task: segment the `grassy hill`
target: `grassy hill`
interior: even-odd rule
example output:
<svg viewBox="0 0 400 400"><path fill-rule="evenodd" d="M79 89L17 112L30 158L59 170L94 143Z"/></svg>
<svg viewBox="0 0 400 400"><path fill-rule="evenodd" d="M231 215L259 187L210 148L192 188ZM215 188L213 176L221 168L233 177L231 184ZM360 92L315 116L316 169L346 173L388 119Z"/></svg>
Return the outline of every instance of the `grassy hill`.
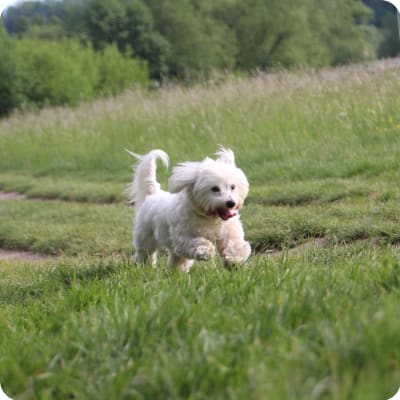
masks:
<svg viewBox="0 0 400 400"><path fill-rule="evenodd" d="M400 164L400 66L397 60L319 71L283 72L246 78L228 76L191 88L173 87L150 93L133 92L75 108L49 108L37 113L17 114L0 122L0 190L24 193L27 198L0 200L0 248L26 250L57 256L38 264L0 260L0 384L15 399L150 399L159 398L206 399L388 399L400 385L400 324L399 320ZM218 260L198 264L189 275L168 270L163 258L157 270L137 268L130 259L133 209L124 203L124 190L131 178L131 159L125 148L141 154L153 148L162 148L170 155L172 163L200 159L215 152L220 143L235 150L237 163L248 175L252 189L241 217L254 252L245 268L226 272ZM159 169L159 179L165 184L169 172ZM311 245L318 238L323 240L324 246Z"/></svg>

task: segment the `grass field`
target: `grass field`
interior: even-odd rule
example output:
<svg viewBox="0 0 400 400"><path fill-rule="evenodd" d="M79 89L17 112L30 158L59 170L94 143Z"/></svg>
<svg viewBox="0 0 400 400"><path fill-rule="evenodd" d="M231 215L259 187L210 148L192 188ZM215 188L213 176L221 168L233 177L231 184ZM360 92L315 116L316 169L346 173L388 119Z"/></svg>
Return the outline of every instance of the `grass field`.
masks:
<svg viewBox="0 0 400 400"><path fill-rule="evenodd" d="M0 248L35 252L52 256L39 262L0 260L0 384L13 399L389 399L400 386L400 64L396 60L320 71L283 72L267 75L259 74L249 78L228 77L191 88L170 87L151 93L134 92L74 108L46 109L35 114L16 114L0 122L0 190L24 193L26 198L0 200ZM254 251L246 267L231 272L223 269L218 259L200 263L187 275L168 269L163 257L158 269L136 267L132 262L131 236L133 209L124 203L124 191L131 178L131 159L124 148L140 153L160 147L169 153L172 163L200 159L215 152L219 144L234 149L238 165L246 172L252 188L241 218ZM159 169L159 179L165 184L169 172ZM324 246L311 245L317 238L324 240Z"/></svg>

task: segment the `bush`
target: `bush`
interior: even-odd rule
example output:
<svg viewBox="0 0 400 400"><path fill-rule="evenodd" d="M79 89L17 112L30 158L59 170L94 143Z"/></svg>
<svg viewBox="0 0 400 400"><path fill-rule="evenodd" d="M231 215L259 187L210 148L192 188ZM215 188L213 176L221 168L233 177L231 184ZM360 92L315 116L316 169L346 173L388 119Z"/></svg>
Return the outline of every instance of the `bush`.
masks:
<svg viewBox="0 0 400 400"><path fill-rule="evenodd" d="M70 104L75 105L82 100L88 100L94 97L95 93L94 89L98 79L98 75L94 53L91 49L83 48L75 41L52 42L27 39L16 40L15 52L16 72L18 84L20 104L34 104L40 106L46 103L54 105Z"/></svg>
<svg viewBox="0 0 400 400"><path fill-rule="evenodd" d="M0 24L0 77L0 117L9 113L17 104L17 100L15 94L15 90L14 86L15 82L15 71L13 57L13 42L8 37L2 25Z"/></svg>
<svg viewBox="0 0 400 400"><path fill-rule="evenodd" d="M116 45L108 46L97 55L97 62L99 75L96 90L99 95L115 95L127 88L133 84L143 87L147 86L148 82L148 74L146 64L142 61L125 56L120 53Z"/></svg>
<svg viewBox="0 0 400 400"><path fill-rule="evenodd" d="M100 95L114 95L129 87L136 85L145 86L149 80L146 66L138 60L126 57L119 53L115 46L106 47L100 53L96 53L91 47L84 47L76 40L65 40L56 42L25 38L17 40L4 37L0 35L0 48L2 56L0 63L1 84L0 107L0 115L5 114L13 108L34 105L40 107L46 104L55 105L77 105L80 101L89 100ZM9 50L2 52L3 48Z"/></svg>

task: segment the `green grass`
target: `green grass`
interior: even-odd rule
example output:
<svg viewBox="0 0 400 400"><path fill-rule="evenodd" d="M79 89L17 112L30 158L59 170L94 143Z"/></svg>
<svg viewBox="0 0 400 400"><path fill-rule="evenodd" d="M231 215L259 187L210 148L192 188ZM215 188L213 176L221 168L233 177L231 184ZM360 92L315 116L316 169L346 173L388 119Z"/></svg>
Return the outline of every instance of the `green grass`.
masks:
<svg viewBox="0 0 400 400"><path fill-rule="evenodd" d="M189 275L167 270L164 264L158 270L137 268L124 262L93 260L80 265L65 263L52 268L32 271L30 279L1 282L2 316L0 324L1 359L0 374L8 392L22 394L22 398L58 399L71 398L100 399L145 398L232 398L306 399L315 398L350 399L385 399L395 392L400 378L399 364L400 344L398 311L399 303L399 253L390 249L377 251L366 248L332 248L327 250L308 252L299 257L275 260L254 257L249 268L231 272L218 268L199 268Z"/></svg>
<svg viewBox="0 0 400 400"><path fill-rule="evenodd" d="M125 200L124 191L127 183L106 181L100 183L77 178L71 178L65 177L61 179L58 177L40 177L8 171L0 174L0 190L23 193L29 198L35 199L35 198L51 200L62 200L82 202L102 203L121 202Z"/></svg>
<svg viewBox="0 0 400 400"><path fill-rule="evenodd" d="M250 195L248 203L241 213L247 237L256 251L293 247L314 237L325 237L331 244L350 243L359 240L369 239L384 244L400 244L400 211L398 206L400 199L400 191L394 182L371 179L367 180L346 180L329 179L321 181L304 181L291 184L273 184L269 186L256 186ZM18 200L2 200L0 204L0 246L7 248L37 251L48 254L75 256L79 254L96 255L104 255L121 253L128 255L132 253L131 238L133 215L133 208L123 203L101 204L92 204L75 202Z"/></svg>
<svg viewBox="0 0 400 400"><path fill-rule="evenodd" d="M0 200L0 248L27 250L57 256L39 263L0 261L0 384L13 398L20 399L344 399L389 399L400 386L400 327L399 317L400 235L400 139L400 81L398 71L389 61L373 66L356 66L312 72L280 73L243 78L227 77L218 86L211 83L184 89L175 87L148 94L137 92L84 105L74 110L66 108L46 109L36 114L17 114L0 122L0 190L26 193L27 200ZM142 153L156 147L168 151L172 162L200 159L214 152L220 143L235 150L237 163L248 175L252 188L241 218L254 251L246 267L227 272L217 260L198 264L188 275L167 268L165 257L161 257L159 269L137 268L131 261L132 208L124 204L124 191L131 178L132 159L123 149ZM323 236L328 246L322 248L313 247L290 253L290 248ZM169 172L159 169L159 178L164 185ZM266 250L282 251L269 257Z"/></svg>
<svg viewBox="0 0 400 400"><path fill-rule="evenodd" d="M116 253L132 253L131 236L133 217L133 208L122 205L95 205L75 203L66 203L58 201L19 201L5 200L0 202L0 214L2 222L0 229L0 247L23 250L30 250L48 254L74 256L82 254L89 255L108 255Z"/></svg>

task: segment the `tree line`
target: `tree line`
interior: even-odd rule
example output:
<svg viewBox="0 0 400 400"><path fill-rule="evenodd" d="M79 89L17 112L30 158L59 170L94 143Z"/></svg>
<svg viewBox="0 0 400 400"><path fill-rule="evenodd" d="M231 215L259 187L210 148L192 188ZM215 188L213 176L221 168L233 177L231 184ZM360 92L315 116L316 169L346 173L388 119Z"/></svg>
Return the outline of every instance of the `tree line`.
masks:
<svg viewBox="0 0 400 400"><path fill-rule="evenodd" d="M396 35L396 19L392 7L381 0L297 0L294 4L293 0L213 0L46 0L23 2L7 9L2 18L9 37L0 34L0 41L11 40L17 42L25 40L36 41L35 47L43 46L44 42L56 43L62 46L78 46L81 52L100 54L117 50L121 56L120 65L134 59L140 82L144 82L143 73L148 74L148 78L153 81L176 80L189 82L208 77L213 71L250 71L256 69L288 68L305 66L318 67L326 65L335 65L394 55L399 52L399 44ZM97 79L91 92L102 92L101 85ZM0 59L0 73L6 62Z"/></svg>

